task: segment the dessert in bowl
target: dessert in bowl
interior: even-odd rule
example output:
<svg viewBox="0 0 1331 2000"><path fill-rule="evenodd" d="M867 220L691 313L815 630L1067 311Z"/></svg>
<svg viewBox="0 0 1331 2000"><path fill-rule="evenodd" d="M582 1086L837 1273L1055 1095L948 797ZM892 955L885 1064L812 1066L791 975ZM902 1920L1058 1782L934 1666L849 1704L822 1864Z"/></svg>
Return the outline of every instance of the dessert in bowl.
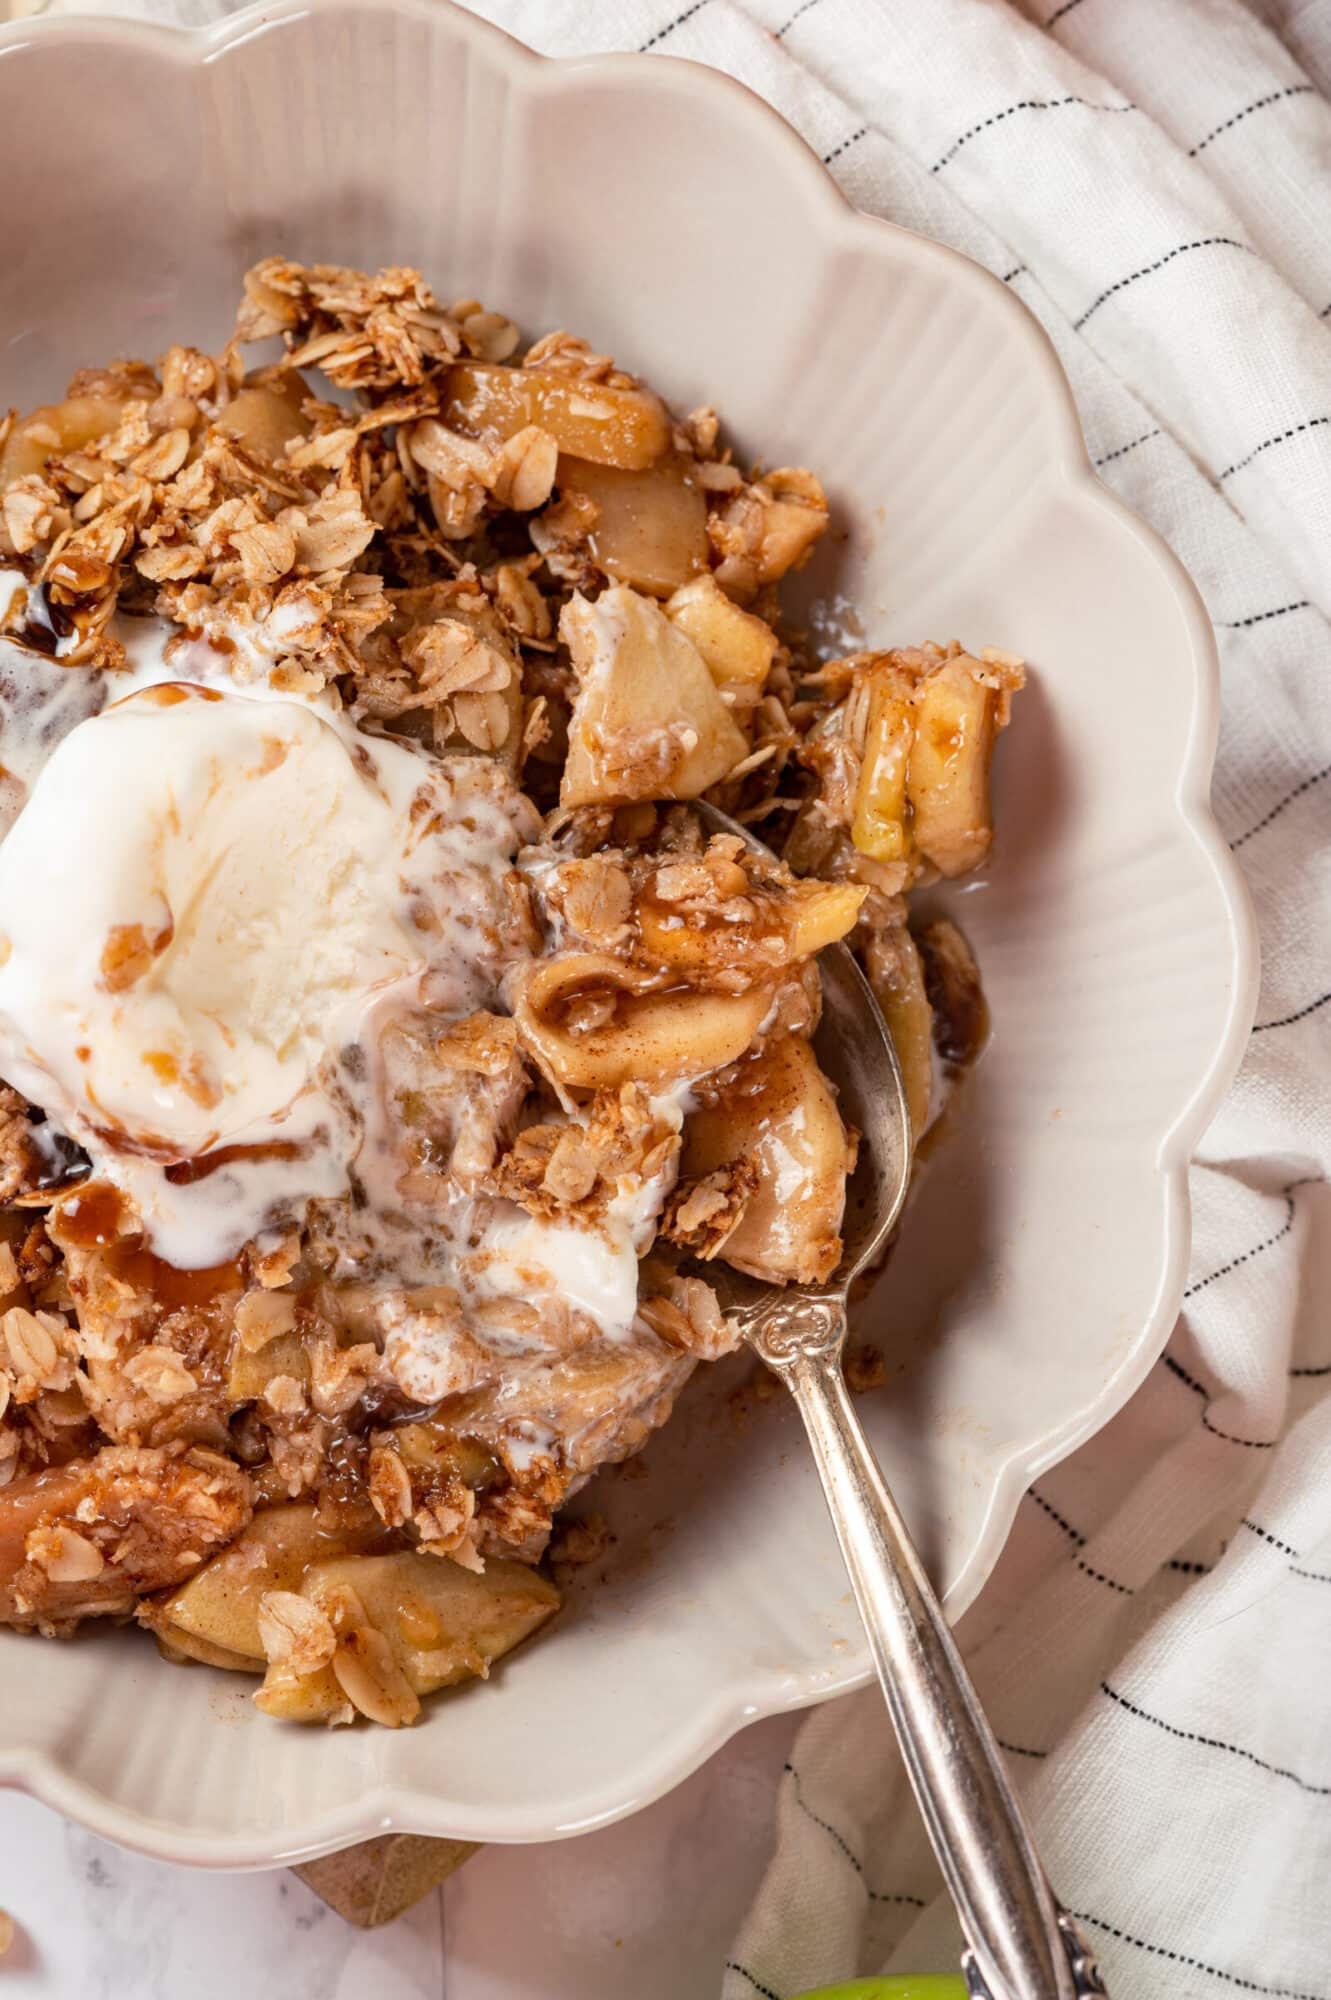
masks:
<svg viewBox="0 0 1331 2000"><path fill-rule="evenodd" d="M805 632L810 662L964 637L1029 661L1031 679L997 761L995 861L917 907L916 928L949 918L976 950L994 1028L938 1142L897 1251L860 1316L892 1379L861 1407L952 1608L968 1603L994 1559L1025 1484L1117 1407L1157 1354L1184 1280L1187 1153L1242 1043L1255 965L1245 906L1205 805L1215 717L1214 653L1196 597L1169 557L1091 478L1063 382L1039 332L997 283L940 247L853 215L787 128L737 87L676 62L544 64L452 9L366 1L244 15L197 39L128 23L52 22L5 37L6 85L61 113L0 135L10 188L43 214L0 269L11 342L5 400L24 412L52 402L81 367L180 345L215 355L244 270L268 254L368 268L419 266L446 300L464 289L513 313L525 348L550 328L574 326L654 386L675 413L720 407L738 468L811 467L824 483L831 524L786 588L786 642ZM605 1516L610 1536L570 1582L566 1610L483 1686L458 1686L409 1730L283 1728L255 1710L245 1674L163 1668L141 1630L98 1628L61 1645L0 1633L6 1696L0 1771L104 1832L179 1858L250 1864L333 1846L391 1824L490 1839L548 1838L629 1810L677 1779L746 1718L860 1683L868 1665L811 1475L788 1451L783 1412L743 1391L741 1360L696 1367L669 1424L581 1498ZM197 661L144 675L242 694ZM576 592L591 604L618 589L667 605L639 579ZM431 1555L431 1573L471 1589L465 1564ZM386 836L357 846L367 869L393 848ZM128 103L137 105L134 148L116 138ZM249 349L246 373L276 357Z"/></svg>
<svg viewBox="0 0 1331 2000"><path fill-rule="evenodd" d="M850 937L894 1032L917 1137L981 1042L980 980L960 930L942 918L911 930L907 891L971 872L990 850L989 760L1024 674L1014 657L933 644L820 659L781 625L779 591L830 525L823 487L808 468L743 471L710 407L682 416L581 338L557 329L520 349L518 327L471 299L445 309L415 270L360 271L270 258L248 272L234 336L216 356L188 347L78 372L62 400L6 422L0 464L10 828L0 848L0 1077L6 1083L0 1617L51 1637L132 1613L171 1658L264 1675L256 1702L281 1720L414 1722L423 1696L487 1668L559 1602L538 1574L560 1507L604 1464L627 1460L665 1419L690 1372L740 1344L703 1271L717 1257L776 1285L823 1282L837 1266L855 1144L810 1042L820 1013L818 950ZM691 799L731 813L764 844L703 830ZM281 358L247 369L245 348L278 336Z"/></svg>

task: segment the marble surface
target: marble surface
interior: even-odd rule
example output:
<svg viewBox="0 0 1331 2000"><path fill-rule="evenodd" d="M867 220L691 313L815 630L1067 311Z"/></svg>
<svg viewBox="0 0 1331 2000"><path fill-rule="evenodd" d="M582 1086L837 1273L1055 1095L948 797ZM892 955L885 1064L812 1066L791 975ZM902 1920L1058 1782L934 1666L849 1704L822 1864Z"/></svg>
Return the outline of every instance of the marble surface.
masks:
<svg viewBox="0 0 1331 2000"><path fill-rule="evenodd" d="M16 1921L15 1943L0 1964L0 1995L6 2000L230 2000L242 1991L281 1996L281 2000L560 2000L670 2000L716 1993L726 1953L768 1856L775 1788L799 1717L776 1717L752 1726L670 1796L625 1823L575 1841L525 1848L487 1848L398 1922L370 1934L354 1930L286 1871L239 1876L171 1867L115 1848L16 1793L0 1793L0 1904Z"/></svg>

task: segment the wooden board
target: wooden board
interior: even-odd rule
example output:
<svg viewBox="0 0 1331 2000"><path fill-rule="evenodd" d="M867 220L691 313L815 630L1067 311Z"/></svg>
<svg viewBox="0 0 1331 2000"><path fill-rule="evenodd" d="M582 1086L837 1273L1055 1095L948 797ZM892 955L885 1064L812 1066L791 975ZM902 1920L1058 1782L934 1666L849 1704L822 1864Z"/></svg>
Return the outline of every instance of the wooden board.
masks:
<svg viewBox="0 0 1331 2000"><path fill-rule="evenodd" d="M293 1868L293 1872L347 1921L364 1929L390 1923L419 1901L477 1851L478 1843L392 1833Z"/></svg>

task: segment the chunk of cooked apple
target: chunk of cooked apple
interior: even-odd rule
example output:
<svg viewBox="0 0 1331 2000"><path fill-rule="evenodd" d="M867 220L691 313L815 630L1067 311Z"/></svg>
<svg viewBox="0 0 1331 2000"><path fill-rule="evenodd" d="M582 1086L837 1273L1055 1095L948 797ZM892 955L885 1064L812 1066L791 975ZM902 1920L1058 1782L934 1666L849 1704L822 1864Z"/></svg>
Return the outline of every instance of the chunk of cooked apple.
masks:
<svg viewBox="0 0 1331 2000"><path fill-rule="evenodd" d="M667 599L666 615L696 645L716 683L723 689L742 691L754 698L763 690L779 644L769 623L739 607L719 586L710 571L683 584Z"/></svg>
<svg viewBox="0 0 1331 2000"><path fill-rule="evenodd" d="M855 849L878 862L903 862L909 855L912 843L910 824L913 811L907 797L907 773L915 737L914 687L909 677L895 668L891 655L885 655L870 668L868 713L851 833Z"/></svg>
<svg viewBox="0 0 1331 2000"><path fill-rule="evenodd" d="M265 1653L259 1629L259 1606L264 1593L274 1590L296 1590L310 1565L349 1548L368 1548L386 1539L381 1525L331 1536L310 1503L298 1502L274 1506L256 1514L242 1534L168 1597L144 1609L144 1619L166 1644L190 1657L251 1672L263 1672Z"/></svg>
<svg viewBox="0 0 1331 2000"><path fill-rule="evenodd" d="M660 1082L679 1077L701 1075L733 1063L750 1045L773 1001L772 981L740 993L659 990L660 975L646 974L608 955L584 953L540 961L519 987L514 1010L523 1044L546 1075L559 1084L578 1090L614 1089L645 1076ZM571 1018L580 1005L593 997L603 1017L580 1027Z"/></svg>
<svg viewBox="0 0 1331 2000"><path fill-rule="evenodd" d="M264 381L242 387L215 419L215 428L268 461L283 460L290 441L308 435L309 427L301 408L310 391L296 370L286 370Z"/></svg>
<svg viewBox="0 0 1331 2000"><path fill-rule="evenodd" d="M534 424L554 438L559 450L585 460L632 470L652 465L664 456L670 445L670 419L664 404L651 391L582 380L561 370L466 362L449 369L441 412L443 423L467 433L505 439Z"/></svg>
<svg viewBox="0 0 1331 2000"><path fill-rule="evenodd" d="M414 1719L413 1704L394 1701L403 1683L416 1698L476 1676L487 1677L492 1664L550 1619L562 1601L555 1586L526 1564L491 1559L481 1573L464 1569L447 1559L402 1550L388 1555L348 1557L314 1564L301 1581L299 1595L327 1616L335 1634L335 1652L302 1673L298 1654L273 1660L255 1702L267 1713L293 1721L327 1720L350 1704L375 1720L391 1724Z"/></svg>
<svg viewBox="0 0 1331 2000"><path fill-rule="evenodd" d="M561 614L560 634L570 652L578 683L560 797L562 805L621 804L639 799L693 799L724 777L747 754L748 741L729 711L699 651L653 600L623 586L614 586L593 600L575 594Z"/></svg>
<svg viewBox="0 0 1331 2000"><path fill-rule="evenodd" d="M758 1278L779 1283L822 1283L840 1261L846 1178L854 1163L854 1152L839 1113L834 1093L806 1039L788 1034L770 1041L715 1102L701 1106L686 1121L680 1179L695 1181L742 1160L757 1174L756 1185L748 1196L737 1225L711 1253Z"/></svg>
<svg viewBox="0 0 1331 2000"><path fill-rule="evenodd" d="M705 497L690 459L671 454L648 468L630 469L563 455L558 462L557 483L561 493L578 493L593 501L598 514L587 541L592 560L609 578L656 597L666 597L707 568L708 550Z"/></svg>
<svg viewBox="0 0 1331 2000"><path fill-rule="evenodd" d="M123 417L123 402L107 395L80 395L67 398L60 403L38 407L14 425L0 453L0 490L19 477L42 471L51 455L76 451L117 429Z"/></svg>
<svg viewBox="0 0 1331 2000"><path fill-rule="evenodd" d="M916 849L944 875L952 878L968 871L982 860L992 840L989 795L989 772L996 732L998 693L972 676L969 662L962 655L922 682L917 699L914 736L906 772L905 789L912 810L911 833Z"/></svg>
<svg viewBox="0 0 1331 2000"><path fill-rule="evenodd" d="M775 885L751 887L745 895L757 911L751 923L729 921L723 913L701 922L682 918L675 905L644 897L638 912L643 941L654 958L690 973L695 979L711 978L728 985L738 972L749 977L770 977L776 968L813 955L850 933L869 890L852 882L830 883L804 880Z"/></svg>

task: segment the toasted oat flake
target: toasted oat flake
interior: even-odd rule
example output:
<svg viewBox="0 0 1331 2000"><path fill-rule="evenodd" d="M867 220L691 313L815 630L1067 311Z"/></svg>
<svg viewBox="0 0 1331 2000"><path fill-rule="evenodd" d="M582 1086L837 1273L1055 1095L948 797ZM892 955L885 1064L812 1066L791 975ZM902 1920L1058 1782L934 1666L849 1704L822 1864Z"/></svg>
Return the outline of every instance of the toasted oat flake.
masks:
<svg viewBox="0 0 1331 2000"><path fill-rule="evenodd" d="M307 1599L290 1590L272 1590L261 1595L257 1617L260 1637L269 1663L287 1665L298 1674L314 1673L332 1659L336 1646L333 1627L325 1613Z"/></svg>
<svg viewBox="0 0 1331 2000"><path fill-rule="evenodd" d="M390 1527L403 1527L411 1518L414 1503L410 1477L399 1453L394 1449L381 1446L371 1451L368 1467L368 1488L371 1501L377 1515Z"/></svg>
<svg viewBox="0 0 1331 2000"><path fill-rule="evenodd" d="M288 1374L275 1374L268 1379L263 1389L263 1402L278 1416L297 1416L306 1409L306 1393L303 1385L295 1376Z"/></svg>
<svg viewBox="0 0 1331 2000"><path fill-rule="evenodd" d="M534 425L520 431L501 447L487 482L496 500L518 512L530 512L545 505L549 499L555 482L558 454L557 441L547 432Z"/></svg>
<svg viewBox="0 0 1331 2000"><path fill-rule="evenodd" d="M194 1393L198 1386L196 1379L179 1355L167 1346L151 1345L132 1356L122 1367L126 1379L160 1405L171 1405Z"/></svg>
<svg viewBox="0 0 1331 2000"><path fill-rule="evenodd" d="M358 1712L385 1727L397 1728L412 1723L420 1714L420 1702L399 1666L387 1639L373 1627L363 1626L346 1633L337 1640L332 1659L333 1672L344 1694Z"/></svg>
<svg viewBox="0 0 1331 2000"><path fill-rule="evenodd" d="M88 1582L100 1576L105 1568L105 1559L96 1544L77 1531L61 1524L36 1529L28 1534L24 1546L27 1560L43 1571L53 1585Z"/></svg>
<svg viewBox="0 0 1331 2000"><path fill-rule="evenodd" d="M235 1327L242 1346L251 1353L260 1350L276 1338L293 1330L297 1317L297 1303L293 1296L274 1287L245 1293L238 1302L235 1311ZM280 1285L289 1275L290 1266L274 1253L275 1260L267 1267ZM269 1281L261 1271L261 1285Z"/></svg>
<svg viewBox="0 0 1331 2000"><path fill-rule="evenodd" d="M73 1372L64 1352L69 1336L68 1324L56 1314L45 1312L34 1313L21 1307L13 1307L0 1316L0 1337L12 1375L21 1382L26 1380L45 1390L61 1390L68 1386Z"/></svg>

